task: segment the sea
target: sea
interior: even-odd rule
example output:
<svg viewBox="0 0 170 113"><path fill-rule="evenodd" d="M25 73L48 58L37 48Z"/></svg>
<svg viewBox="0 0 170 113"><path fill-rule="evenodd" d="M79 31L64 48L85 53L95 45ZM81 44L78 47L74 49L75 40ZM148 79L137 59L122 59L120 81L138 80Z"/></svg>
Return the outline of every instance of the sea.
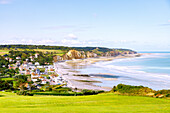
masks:
<svg viewBox="0 0 170 113"><path fill-rule="evenodd" d="M151 88L155 90L170 89L170 52L146 52L149 53L144 52L142 52L146 54L138 57L132 58L125 58L117 59L110 61L105 61L97 62L94 64L84 67L86 68L79 69L77 70L84 74L88 74L92 75L94 80L97 80L102 82L100 83L95 83L95 85L106 87L112 87L117 85L121 83L123 84L130 85L134 85L138 86L140 85Z"/></svg>

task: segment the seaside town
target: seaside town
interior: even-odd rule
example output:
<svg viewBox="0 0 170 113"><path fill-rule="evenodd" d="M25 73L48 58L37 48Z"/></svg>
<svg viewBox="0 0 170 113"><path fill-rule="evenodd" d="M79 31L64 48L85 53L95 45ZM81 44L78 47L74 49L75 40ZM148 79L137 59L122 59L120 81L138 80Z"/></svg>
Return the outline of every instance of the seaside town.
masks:
<svg viewBox="0 0 170 113"><path fill-rule="evenodd" d="M86 51L68 50L68 52L64 53L62 56L56 55L52 52L51 53L47 51L45 52L36 51L28 50L23 50L21 51L16 48L14 50L10 50L8 54L4 54L1 58L1 68L0 77L4 79L9 79L14 80L14 79L26 76L27 80L23 82L18 83L18 85L17 89L21 89L21 86L23 89L23 87L28 90L41 89L45 86L46 86L46 88L50 86L55 86L68 87L73 89L78 88L72 84L70 80L63 76L68 74L66 70L66 72L62 72L61 68L60 70L57 64L61 62L63 62L76 59L86 59L104 57L102 58L109 57L114 57L119 55L122 56L129 54L136 54L136 52L127 50L122 51L118 50L111 51L105 52L101 52L100 53L99 48L96 48L92 51ZM13 87L16 86L14 82L13 83Z"/></svg>

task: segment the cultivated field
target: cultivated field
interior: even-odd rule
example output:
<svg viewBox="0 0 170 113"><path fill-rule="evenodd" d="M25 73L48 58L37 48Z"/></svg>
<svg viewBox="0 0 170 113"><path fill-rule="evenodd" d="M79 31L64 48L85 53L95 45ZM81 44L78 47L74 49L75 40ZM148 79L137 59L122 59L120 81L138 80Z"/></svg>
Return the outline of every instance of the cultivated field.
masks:
<svg viewBox="0 0 170 113"><path fill-rule="evenodd" d="M155 98L147 97L129 96L125 96L115 95L111 93L88 96L32 96L18 96L12 93L2 92L0 92L0 112L3 113L55 113L145 113L170 113L170 100L164 99Z"/></svg>

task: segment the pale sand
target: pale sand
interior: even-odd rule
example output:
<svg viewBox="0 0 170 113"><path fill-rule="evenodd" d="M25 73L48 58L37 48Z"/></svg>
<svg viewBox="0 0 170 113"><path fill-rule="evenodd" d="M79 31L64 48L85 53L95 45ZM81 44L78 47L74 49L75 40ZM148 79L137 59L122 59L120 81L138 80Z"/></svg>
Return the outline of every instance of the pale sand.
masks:
<svg viewBox="0 0 170 113"><path fill-rule="evenodd" d="M90 77L80 76L74 76L72 75L77 74L81 75L80 73L74 70L74 68L84 68L84 67L94 63L96 62L103 61L110 61L115 59L126 58L134 57L139 54L135 54L123 56L109 57L103 57L95 58L81 59L71 60L63 62L58 62L54 63L55 69L56 69L56 73L58 73L60 77L61 76L62 76L64 80L68 81L67 87L80 89L84 89L97 90L101 90L108 91L112 89L111 87L102 87L94 85L93 82L80 82L81 80L88 81L94 81L90 75ZM117 78L103 78L106 80L117 80ZM102 74L112 75L115 76L113 74L107 73L99 73ZM96 77L94 78L99 78L97 77ZM141 53L140 55L142 55Z"/></svg>

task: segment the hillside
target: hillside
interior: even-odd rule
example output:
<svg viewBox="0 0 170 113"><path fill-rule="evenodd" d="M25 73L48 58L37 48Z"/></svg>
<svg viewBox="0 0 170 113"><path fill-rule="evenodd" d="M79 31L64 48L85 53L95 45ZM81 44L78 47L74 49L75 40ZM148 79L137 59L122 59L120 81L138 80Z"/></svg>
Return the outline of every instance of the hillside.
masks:
<svg viewBox="0 0 170 113"><path fill-rule="evenodd" d="M128 96L115 95L111 93L88 96L71 96L67 97L61 96L32 96L34 97L28 96L18 96L12 93L2 92L0 92L1 97L0 98L0 108L2 113L17 113L21 112L28 113L48 113L46 112L55 113L69 113L67 112L76 113L127 113L169 113L170 111L170 100L155 98L148 97Z"/></svg>

